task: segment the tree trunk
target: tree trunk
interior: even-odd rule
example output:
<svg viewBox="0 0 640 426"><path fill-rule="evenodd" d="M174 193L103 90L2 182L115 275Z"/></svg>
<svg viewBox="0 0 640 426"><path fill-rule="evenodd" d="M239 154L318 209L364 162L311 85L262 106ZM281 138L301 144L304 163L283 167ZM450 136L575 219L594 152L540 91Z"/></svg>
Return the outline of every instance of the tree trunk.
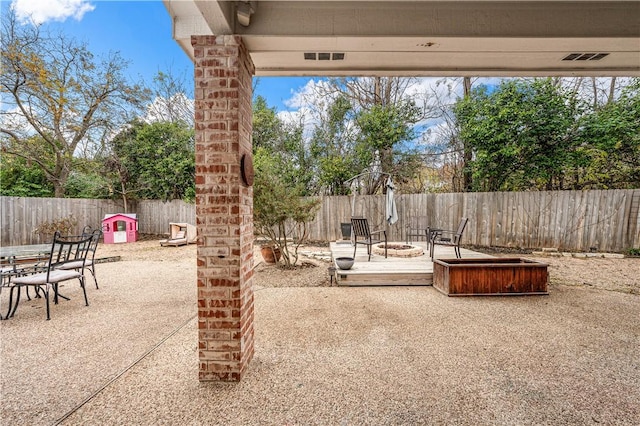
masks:
<svg viewBox="0 0 640 426"><path fill-rule="evenodd" d="M470 166L472 161L472 157L473 152L471 147L468 142L463 140L463 181L462 188L463 192L471 192L473 188L473 179L472 172ZM465 99L469 97L471 92L471 77L463 77L464 97Z"/></svg>
<svg viewBox="0 0 640 426"><path fill-rule="evenodd" d="M49 180L53 183L54 189L54 193L56 198L64 198L65 194L65 189L66 183L68 179L69 173L68 168L64 165L57 166L56 169L57 172L55 177Z"/></svg>
<svg viewBox="0 0 640 426"><path fill-rule="evenodd" d="M125 183L121 181L121 186L123 203L124 213L128 213L128 201L127 194L126 190Z"/></svg>
<svg viewBox="0 0 640 426"><path fill-rule="evenodd" d="M615 76L611 78L609 90L608 98L606 103L607 105L613 102L615 97L616 78Z"/></svg>
<svg viewBox="0 0 640 426"><path fill-rule="evenodd" d="M55 198L64 198L65 192L64 187L59 184L60 183L55 182L54 185L54 194Z"/></svg>

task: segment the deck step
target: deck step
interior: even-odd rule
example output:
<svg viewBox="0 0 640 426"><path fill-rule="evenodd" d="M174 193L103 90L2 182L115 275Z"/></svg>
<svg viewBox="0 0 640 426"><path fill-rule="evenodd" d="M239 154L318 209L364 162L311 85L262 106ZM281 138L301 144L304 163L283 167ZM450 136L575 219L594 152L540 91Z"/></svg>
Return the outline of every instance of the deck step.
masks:
<svg viewBox="0 0 640 426"><path fill-rule="evenodd" d="M414 242L413 245L417 245L423 248L424 254L416 257L389 257L385 259L383 255L373 254L369 262L366 247L358 247L355 262L352 268L348 270L340 270L334 262L336 281L338 285L347 286L429 286L433 284L433 263L429 256L428 246L426 242ZM353 247L348 241L331 242L330 247L332 259L339 257L353 257ZM436 246L435 258L455 258L454 247ZM484 254L461 248L462 257L488 257ZM393 243L389 244L405 244L403 243Z"/></svg>

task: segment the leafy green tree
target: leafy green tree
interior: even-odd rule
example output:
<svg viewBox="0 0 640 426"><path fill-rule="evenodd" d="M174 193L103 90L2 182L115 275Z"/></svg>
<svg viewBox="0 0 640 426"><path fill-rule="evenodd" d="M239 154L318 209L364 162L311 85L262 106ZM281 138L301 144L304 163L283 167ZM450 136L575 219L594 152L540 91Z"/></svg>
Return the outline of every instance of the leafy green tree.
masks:
<svg viewBox="0 0 640 426"><path fill-rule="evenodd" d="M318 170L318 185L322 191L334 195L348 195L349 188L343 183L353 176L355 170L359 170L363 167L357 165L357 158L355 154L355 148L356 130L353 124L353 110L351 104L345 95L339 95L328 107L325 115L321 117L320 123L316 125L310 143L310 151Z"/></svg>
<svg viewBox="0 0 640 426"><path fill-rule="evenodd" d="M503 81L493 92L482 86L472 91L470 96L459 101L454 108L460 129L460 137L474 148L474 158L472 162L474 189L488 191L538 189L562 189L565 185L564 177L568 165L572 164L578 144L577 135L578 127L577 122L582 110L579 102L571 102L564 96L561 88L549 79L536 79L532 81L518 80Z"/></svg>
<svg viewBox="0 0 640 426"><path fill-rule="evenodd" d="M314 190L317 179L316 172L317 168L311 155L303 135L304 129L302 123L289 123L285 125L285 133L283 149L279 152L284 165L283 174L286 182L293 186L298 187L302 196L309 196L315 194Z"/></svg>
<svg viewBox="0 0 640 426"><path fill-rule="evenodd" d="M0 88L4 104L0 114L0 142L4 154L20 157L41 168L49 182L53 185L56 197L64 196L67 181L73 169L74 157L84 155L88 157L99 151L106 137L128 120L128 116L146 101L148 93L138 84L129 84L124 73L127 63L115 52L102 59L96 59L86 46L62 35L41 34L40 28L29 25L20 26L11 12L2 14Z"/></svg>
<svg viewBox="0 0 640 426"><path fill-rule="evenodd" d="M283 180L288 186L299 188L302 195L310 195L314 177L314 169L313 160L306 146L303 136L303 127L301 123L293 123L285 122L278 117L275 108L269 108L265 99L258 95L255 100L253 106L253 134L252 134L254 154L260 149L277 159L276 163L278 172Z"/></svg>
<svg viewBox="0 0 640 426"><path fill-rule="evenodd" d="M81 198L94 199L92 198L104 199L109 198L109 183L108 179L102 172L100 163L96 160L79 160L75 162L74 169L70 174L65 187L65 193L67 197L76 198Z"/></svg>
<svg viewBox="0 0 640 426"><path fill-rule="evenodd" d="M636 78L631 84L624 88L619 99L607 103L584 118L581 134L582 143L579 149L580 163L576 170L576 187L583 188L640 188L640 79Z"/></svg>
<svg viewBox="0 0 640 426"><path fill-rule="evenodd" d="M414 127L417 122L430 117L432 111L425 94L418 96L408 89L417 81L412 78L388 77L362 77L358 78L333 78L317 86L319 93L313 110L319 116L315 139L324 142L316 145L328 148L326 157L320 157L321 163L323 190L333 194L341 194L347 191L341 183L367 169L379 171L393 175L398 183L411 180L418 175L421 162L413 146L416 135ZM374 193L384 186L384 174L360 189L367 193ZM423 102L421 108L416 105L417 101ZM336 153L336 146L343 152Z"/></svg>
<svg viewBox="0 0 640 426"><path fill-rule="evenodd" d="M252 108L253 115L252 120L253 125L252 132L252 141L254 149L265 147L271 151L276 151L283 129L283 124L277 115L277 111L275 107L269 107L265 98L261 96L257 96L254 100Z"/></svg>
<svg viewBox="0 0 640 426"><path fill-rule="evenodd" d="M41 167L22 158L13 156L8 156L2 155L2 165L0 168L0 194L4 196L29 197L54 197L54 186L48 181Z"/></svg>
<svg viewBox="0 0 640 426"><path fill-rule="evenodd" d="M195 195L195 163L194 130L180 122L156 122L148 124L136 121L111 140L111 154L105 162L105 166L112 177L112 192L121 196L126 203L130 198L167 200L176 199L193 200Z"/></svg>
<svg viewBox="0 0 640 426"><path fill-rule="evenodd" d="M148 184L147 188L141 192L145 198L166 200L188 198L195 194L195 153L194 130L178 123L160 123L146 124L136 136L138 154L137 160L141 166L139 181Z"/></svg>
<svg viewBox="0 0 640 426"><path fill-rule="evenodd" d="M270 245L280 250L284 266L288 268L294 267L298 260L298 247L307 239L307 224L314 217L319 201L301 198L309 193L313 172L312 160L304 142L302 125L286 123L279 118L275 108L269 108L265 99L259 96L253 102L253 149L255 173L253 192L255 233L268 239Z"/></svg>
<svg viewBox="0 0 640 426"><path fill-rule="evenodd" d="M419 170L418 166L421 162L419 155L409 144L416 136L413 125L417 122L420 116L420 111L412 101L406 100L395 104L383 105L374 105L368 110L364 110L359 113L356 119L360 132L359 138L356 148L356 153L359 163L367 165L379 164L381 171L393 175L398 182L413 179ZM384 179L380 178L369 192L374 194L378 188L384 186Z"/></svg>

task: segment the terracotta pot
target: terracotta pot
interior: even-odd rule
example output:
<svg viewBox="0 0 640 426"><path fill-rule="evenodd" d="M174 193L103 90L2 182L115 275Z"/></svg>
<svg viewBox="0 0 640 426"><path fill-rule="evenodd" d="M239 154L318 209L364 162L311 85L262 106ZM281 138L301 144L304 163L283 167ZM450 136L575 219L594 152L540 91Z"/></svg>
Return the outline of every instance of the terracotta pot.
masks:
<svg viewBox="0 0 640 426"><path fill-rule="evenodd" d="M281 252L280 249L272 246L262 246L261 249L261 254L266 263L271 263L271 264L275 263L279 260L281 256Z"/></svg>

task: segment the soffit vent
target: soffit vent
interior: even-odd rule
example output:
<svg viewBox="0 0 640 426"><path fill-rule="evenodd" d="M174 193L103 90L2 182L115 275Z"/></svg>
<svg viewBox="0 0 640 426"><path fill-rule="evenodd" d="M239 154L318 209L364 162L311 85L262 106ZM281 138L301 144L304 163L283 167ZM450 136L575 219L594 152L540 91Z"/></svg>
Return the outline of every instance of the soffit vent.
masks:
<svg viewBox="0 0 640 426"><path fill-rule="evenodd" d="M595 61L600 60L605 57L609 55L609 53L572 53L561 59L564 61Z"/></svg>
<svg viewBox="0 0 640 426"><path fill-rule="evenodd" d="M324 60L322 61L329 60L344 60L345 53L341 52L317 52L319 53L313 52L304 52L304 60Z"/></svg>

